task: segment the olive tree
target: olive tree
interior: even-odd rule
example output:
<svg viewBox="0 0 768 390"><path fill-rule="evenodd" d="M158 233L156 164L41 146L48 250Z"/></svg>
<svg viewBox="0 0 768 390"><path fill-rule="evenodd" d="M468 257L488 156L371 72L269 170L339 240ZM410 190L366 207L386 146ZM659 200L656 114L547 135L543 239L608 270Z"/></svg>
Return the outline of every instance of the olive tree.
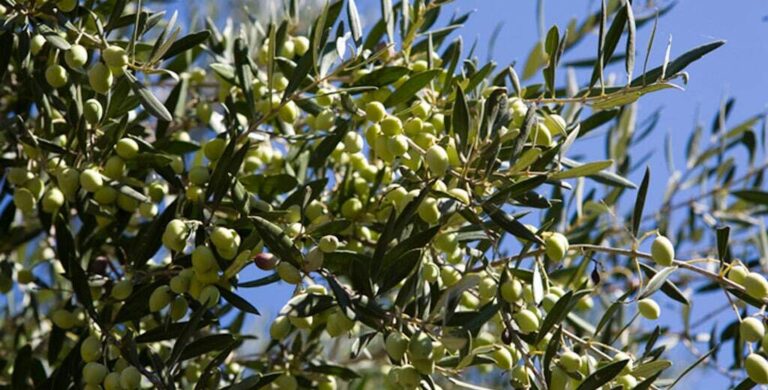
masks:
<svg viewBox="0 0 768 390"><path fill-rule="evenodd" d="M464 45L460 28L469 15L441 16L444 0L382 0L378 20L362 23L355 0L325 2L315 19L299 18L302 2L287 0L281 18L265 24L238 13L239 24L197 20L186 24L160 10L162 3L118 0L0 0L0 118L3 177L0 192L0 287L5 295L0 348L0 382L7 388L163 389L184 388L414 388L658 389L673 386L691 370L712 367L741 389L768 383L764 314L768 285L763 275L768 241L762 219L768 194L760 190L766 166L760 159L766 140L753 129L764 121L759 115L730 126L730 103L720 110L710 132L697 126L684 149L668 143L668 153L686 154L686 164L671 173L667 188L652 188L647 158L633 152L664 117L638 118L637 99L688 83L686 67L723 44L717 40L674 56L668 46L663 63L649 65L659 15L668 11L617 0L604 1L581 21L550 29L520 67L479 62ZM248 297L269 295L274 283L293 285L294 293L263 335L244 331L260 310ZM672 364L666 347L679 343L697 356L693 365ZM593 41L595 57L584 62L563 60L583 40ZM691 305L703 299L718 322L691 318ZM602 142L606 147L575 155L573 146ZM242 270L258 269L258 278L243 281ZM265 340L263 349L247 348L256 336Z"/></svg>

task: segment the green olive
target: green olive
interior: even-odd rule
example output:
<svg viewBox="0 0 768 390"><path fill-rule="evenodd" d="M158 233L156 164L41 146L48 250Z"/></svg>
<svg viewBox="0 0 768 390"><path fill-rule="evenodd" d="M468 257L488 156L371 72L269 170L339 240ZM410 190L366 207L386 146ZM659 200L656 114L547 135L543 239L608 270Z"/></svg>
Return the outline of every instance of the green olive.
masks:
<svg viewBox="0 0 768 390"><path fill-rule="evenodd" d="M674 248L670 240L663 236L659 235L653 242L651 248L651 255L654 262L662 266L668 266L672 265L674 259L675 253Z"/></svg>
<svg viewBox="0 0 768 390"><path fill-rule="evenodd" d="M57 3L57 7L63 12L70 12L76 8L78 4L78 0L58 0Z"/></svg>
<svg viewBox="0 0 768 390"><path fill-rule="evenodd" d="M501 286L501 295L504 300L509 303L514 303L518 301L522 296L523 292L523 287L521 283L516 279L507 279Z"/></svg>
<svg viewBox="0 0 768 390"><path fill-rule="evenodd" d="M287 262L280 262L277 267L277 272L280 278L287 283L292 284L298 284L301 282L302 278L300 271L295 267L291 264Z"/></svg>
<svg viewBox="0 0 768 390"><path fill-rule="evenodd" d="M66 63L70 68L74 69L81 68L87 62L88 58L88 54L86 49L82 45L76 44L71 46L69 50L65 54L64 58Z"/></svg>
<svg viewBox="0 0 768 390"><path fill-rule="evenodd" d="M111 68L120 68L128 64L129 60L128 55L123 47L114 45L110 45L105 49L101 51L102 58L107 65Z"/></svg>
<svg viewBox="0 0 768 390"><path fill-rule="evenodd" d="M748 377L754 382L758 384L768 384L768 361L762 356L756 353L752 353L747 356L744 364Z"/></svg>
<svg viewBox="0 0 768 390"><path fill-rule="evenodd" d="M445 149L438 145L433 145L427 149L425 156L425 165L434 176L443 177L448 170L450 165L448 154Z"/></svg>
<svg viewBox="0 0 768 390"><path fill-rule="evenodd" d="M68 72L63 66L59 65L51 65L46 69L45 74L45 78L49 85L54 88L60 88L66 85L68 81Z"/></svg>
<svg viewBox="0 0 768 390"><path fill-rule="evenodd" d="M374 123L380 122L385 118L387 114L386 109L381 102L373 101L375 102L370 102L366 104L365 108L366 118L370 121Z"/></svg>
<svg viewBox="0 0 768 390"><path fill-rule="evenodd" d="M207 246L202 245L195 248L191 255L192 265L196 273L201 274L206 273L212 270L216 270L218 267L215 256L212 250Z"/></svg>
<svg viewBox="0 0 768 390"><path fill-rule="evenodd" d="M659 318L661 310L658 304L653 300L649 298L646 298L638 301L638 309L640 314L645 318L651 320L655 320Z"/></svg>
<svg viewBox="0 0 768 390"><path fill-rule="evenodd" d="M273 322L270 327L269 331L272 338L276 340L282 340L289 335L291 326L290 322L286 316L278 316Z"/></svg>
<svg viewBox="0 0 768 390"><path fill-rule="evenodd" d="M209 308L210 308L218 304L220 297L220 290L215 286L211 285L202 289L202 290L198 299L199 302Z"/></svg>
<svg viewBox="0 0 768 390"><path fill-rule="evenodd" d="M94 192L103 186L103 181L102 176L99 172L94 169L89 169L84 170L79 177L79 184L85 191L90 192Z"/></svg>
<svg viewBox="0 0 768 390"><path fill-rule="evenodd" d="M120 374L120 384L123 390L131 390L139 388L141 380L141 374L137 368L133 366L129 366L122 370Z"/></svg>
<svg viewBox="0 0 768 390"><path fill-rule="evenodd" d="M748 295L754 298L762 300L768 297L768 281L760 274L755 272L751 272L745 277L743 285Z"/></svg>
<svg viewBox="0 0 768 390"><path fill-rule="evenodd" d="M171 303L170 314L172 320L177 321L184 317L188 309L188 303L185 297L180 295L175 297Z"/></svg>
<svg viewBox="0 0 768 390"><path fill-rule="evenodd" d="M104 379L102 386L103 386L104 390L121 390L120 379L120 373L116 372L109 372Z"/></svg>
<svg viewBox="0 0 768 390"><path fill-rule="evenodd" d="M130 160L135 159L139 152L139 147L138 143L134 140L130 138L122 138L116 143L115 148L117 155L126 160Z"/></svg>
<svg viewBox="0 0 768 390"><path fill-rule="evenodd" d="M133 282L129 279L124 279L114 284L111 291L111 296L115 299L119 301L125 300L132 294L133 290Z"/></svg>
<svg viewBox="0 0 768 390"><path fill-rule="evenodd" d="M393 136L401 134L403 131L402 123L400 119L394 116L389 115L385 117L381 120L379 124L381 128L382 134L389 136Z"/></svg>
<svg viewBox="0 0 768 390"><path fill-rule="evenodd" d="M754 317L747 317L742 320L739 327L740 333L741 338L745 341L750 342L756 342L762 339L766 335L765 327L762 321Z"/></svg>
<svg viewBox="0 0 768 390"><path fill-rule="evenodd" d="M73 313L65 309L58 309L53 312L51 316L52 322L58 327L62 329L69 329L75 326L77 319Z"/></svg>
<svg viewBox="0 0 768 390"><path fill-rule="evenodd" d="M92 362L96 361L101 357L102 353L102 344L100 340L97 336L91 335L86 338L81 345L80 349L80 353L83 361L88 362Z"/></svg>
<svg viewBox="0 0 768 390"><path fill-rule="evenodd" d="M564 258L568 251L569 247L569 243L567 239L563 234L555 232L551 234L546 238L545 243L545 250L548 258L556 262L560 261Z"/></svg>
<svg viewBox="0 0 768 390"><path fill-rule="evenodd" d="M342 205L341 211L342 215L346 218L353 219L360 215L363 210L363 205L361 201L357 198L352 197L346 200Z"/></svg>
<svg viewBox="0 0 768 390"><path fill-rule="evenodd" d="M35 197L31 191L25 188L18 188L14 191L13 200L15 207L25 213L29 213L35 210L36 206L36 201Z"/></svg>
<svg viewBox="0 0 768 390"><path fill-rule="evenodd" d="M433 225L439 222L441 215L438 207L437 202L434 198L427 198L420 204L417 211L420 218L431 225Z"/></svg>
<svg viewBox="0 0 768 390"><path fill-rule="evenodd" d="M216 161L222 156L227 145L227 141L222 138L214 138L205 144L204 149L204 153L206 157L211 161Z"/></svg>
<svg viewBox="0 0 768 390"><path fill-rule="evenodd" d="M117 156L111 156L107 161L104 166L103 172L106 177L114 180L118 180L124 177L127 171L126 167L125 162L121 157Z"/></svg>
<svg viewBox="0 0 768 390"><path fill-rule="evenodd" d="M88 76L89 84L94 91L105 96L110 89L114 80L112 72L108 66L101 62L97 62L88 70Z"/></svg>
<svg viewBox="0 0 768 390"><path fill-rule="evenodd" d="M581 356L574 352L569 350L562 353L560 357L560 362L563 367L568 372L573 373L577 372L580 368L582 364Z"/></svg>
<svg viewBox="0 0 768 390"><path fill-rule="evenodd" d="M149 303L149 308L151 312L157 312L163 309L170 303L171 299L171 294L170 287L166 285L163 285L158 287L154 290L150 296Z"/></svg>
<svg viewBox="0 0 768 390"><path fill-rule="evenodd" d="M524 309L514 314L513 317L516 323L520 329L523 334L531 333L537 331L539 327L539 318L531 311L527 309Z"/></svg>
<svg viewBox="0 0 768 390"><path fill-rule="evenodd" d="M108 369L102 364L94 362L88 362L83 368L82 372L82 376L83 380L86 384L97 385L101 384L108 373Z"/></svg>
<svg viewBox="0 0 768 390"><path fill-rule="evenodd" d="M83 115L87 122L93 125L97 123L101 120L103 113L103 109L101 103L96 99L88 99L83 105Z"/></svg>

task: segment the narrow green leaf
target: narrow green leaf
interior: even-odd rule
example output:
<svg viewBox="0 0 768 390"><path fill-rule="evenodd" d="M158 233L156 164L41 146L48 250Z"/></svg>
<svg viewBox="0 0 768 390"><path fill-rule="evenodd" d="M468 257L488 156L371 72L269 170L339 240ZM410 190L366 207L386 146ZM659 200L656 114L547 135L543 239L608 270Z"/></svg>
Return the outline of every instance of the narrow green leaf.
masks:
<svg viewBox="0 0 768 390"><path fill-rule="evenodd" d="M640 224L642 219L643 209L645 204L647 192L649 184L650 176L650 169L651 168L647 167L638 192L633 210L632 221L632 232L633 236L637 238Z"/></svg>
<svg viewBox="0 0 768 390"><path fill-rule="evenodd" d="M451 129L458 137L459 145L462 150L469 148L469 140L468 138L470 126L470 121L469 110L465 94L461 86L457 84L456 87L456 99L453 104L451 119Z"/></svg>
<svg viewBox="0 0 768 390"><path fill-rule="evenodd" d="M557 172L551 175L551 179L560 179L558 180L573 178L582 177L596 174L612 166L614 161L610 160L604 160L602 161L597 161L578 165L568 170Z"/></svg>
<svg viewBox="0 0 768 390"><path fill-rule="evenodd" d="M628 359L608 364L597 370L587 377L577 388L577 390L595 390L617 377L628 363Z"/></svg>
<svg viewBox="0 0 768 390"><path fill-rule="evenodd" d="M661 291L666 295L672 299L688 306L690 303L683 293L672 283L666 280L661 287ZM640 263L640 267L643 271L648 277L652 278L656 275L657 271L653 268L643 263Z"/></svg>
<svg viewBox="0 0 768 390"><path fill-rule="evenodd" d="M129 72L124 73L129 82L132 89L138 96L142 105L147 112L161 120L169 122L173 119L169 111L154 95L151 90L141 83Z"/></svg>
<svg viewBox="0 0 768 390"><path fill-rule="evenodd" d="M397 66L385 66L377 69L363 76L354 83L353 87L371 86L378 87L389 85L409 73L411 71L407 67Z"/></svg>
<svg viewBox="0 0 768 390"><path fill-rule="evenodd" d="M350 29L354 40L357 43L361 42L362 36L362 27L358 11L355 0L348 0L347 5L347 11L349 22Z"/></svg>
<svg viewBox="0 0 768 390"><path fill-rule="evenodd" d="M642 299L648 297L661 288L662 286L676 269L678 267L673 266L671 267L666 267L659 271L649 280L641 291L639 295L639 299Z"/></svg>
<svg viewBox="0 0 768 390"><path fill-rule="evenodd" d="M398 88L385 100L384 105L387 107L391 107L408 101L418 92L425 88L434 78L441 73L441 69L432 69L413 75L402 85Z"/></svg>
<svg viewBox="0 0 768 390"><path fill-rule="evenodd" d="M215 334L205 336L190 343L181 352L179 361L183 361L189 359L215 351L221 350L225 348L235 340L232 334Z"/></svg>
<svg viewBox="0 0 768 390"><path fill-rule="evenodd" d="M626 12L627 24L626 52L625 65L627 76L627 82L629 83L632 79L636 53L636 25L633 10L631 3L627 0L624 8Z"/></svg>
<svg viewBox="0 0 768 390"><path fill-rule="evenodd" d="M664 75L665 79L682 71L689 65L714 50L725 44L725 41L720 40L708 43L692 49L678 57L669 63L653 69L634 79L630 85L637 86L645 85L646 81L651 83L657 81Z"/></svg>

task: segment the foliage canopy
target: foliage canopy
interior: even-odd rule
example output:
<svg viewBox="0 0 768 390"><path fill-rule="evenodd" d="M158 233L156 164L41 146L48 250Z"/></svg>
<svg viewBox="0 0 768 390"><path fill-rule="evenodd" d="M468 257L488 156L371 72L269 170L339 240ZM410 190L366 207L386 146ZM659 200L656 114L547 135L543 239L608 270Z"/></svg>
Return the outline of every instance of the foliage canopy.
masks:
<svg viewBox="0 0 768 390"><path fill-rule="evenodd" d="M728 128L731 100L718 112L710 134L698 126L686 147L687 166L673 172L660 209L647 210L650 169L639 184L626 179L653 157L635 155L634 146L654 133L660 114L638 121L636 100L689 81L685 68L724 43L708 43L649 67L659 10L609 0L582 21L550 29L519 68L479 62L465 46L458 30L470 15L440 16L445 0L381 0L381 20L363 26L354 0L328 2L306 31L299 30L298 1L287 1L283 18L266 25L251 20L221 29L209 18L202 29L184 33L177 20L143 1L0 1L0 111L3 178L0 207L0 288L6 295L0 350L0 381L6 387L113 389L156 388L391 388L506 387L548 389L667 389L700 364L717 367L741 389L768 382L768 364L764 357L764 313L768 284L762 274L768 243L762 220L768 194L760 190L765 166L758 161L760 115ZM243 293L262 294L277 282L295 285L295 294L271 323L263 349L246 348L255 337L243 325L261 312ZM690 319L690 304L720 291L729 323L703 330ZM699 359L689 368L673 366L665 351L675 341L689 347ZM563 60L577 43L597 34L595 58L568 62ZM605 137L606 157L572 155L572 146L595 141L595 136ZM670 315L662 306L684 313L677 329L652 322ZM262 278L241 281L244 268L258 267ZM647 30L649 43L640 57L638 33ZM610 74L606 67L622 61L622 75ZM717 360L719 350L728 344L733 356ZM687 200L675 198L686 188L698 194ZM540 73L542 83L527 82Z"/></svg>

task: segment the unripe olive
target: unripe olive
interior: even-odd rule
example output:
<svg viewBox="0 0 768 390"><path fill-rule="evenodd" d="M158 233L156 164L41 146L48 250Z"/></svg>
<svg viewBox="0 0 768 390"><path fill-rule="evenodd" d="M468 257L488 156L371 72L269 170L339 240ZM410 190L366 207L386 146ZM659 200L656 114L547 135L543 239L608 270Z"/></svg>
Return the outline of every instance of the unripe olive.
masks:
<svg viewBox="0 0 768 390"><path fill-rule="evenodd" d="M34 196L32 192L25 188L18 188L14 191L13 200L15 207L25 213L30 213L35 209L36 205L36 201Z"/></svg>
<svg viewBox="0 0 768 390"><path fill-rule="evenodd" d="M430 358L431 359L413 359L411 362L414 367L420 374L425 375L433 375L435 368L435 360Z"/></svg>
<svg viewBox="0 0 768 390"><path fill-rule="evenodd" d="M211 285L206 287L202 290L198 299L199 302L209 308L210 308L218 304L220 297L220 292L216 286Z"/></svg>
<svg viewBox="0 0 768 390"><path fill-rule="evenodd" d="M400 361L403 357L409 345L409 338L403 334L399 332L393 332L386 336L385 341L385 347L386 351L391 358L396 361Z"/></svg>
<svg viewBox="0 0 768 390"><path fill-rule="evenodd" d="M627 375L622 375L616 378L616 385L620 387L624 390L629 390L634 389L637 385L637 380L634 376L626 374Z"/></svg>
<svg viewBox="0 0 768 390"><path fill-rule="evenodd" d="M291 124L295 123L299 116L300 112L298 107L295 102L291 101L287 101L286 103L279 108L278 115L283 122Z"/></svg>
<svg viewBox="0 0 768 390"><path fill-rule="evenodd" d="M550 292L551 293L546 293L541 302L541 305L544 310L548 312L552 309L559 299L559 296Z"/></svg>
<svg viewBox="0 0 768 390"><path fill-rule="evenodd" d="M527 309L524 309L519 312L515 313L513 317L521 332L525 334L537 331L539 327L539 318L531 311Z"/></svg>
<svg viewBox="0 0 768 390"><path fill-rule="evenodd" d="M405 389L417 389L421 380L420 374L416 368L410 365L404 365L397 373L397 379L399 384Z"/></svg>
<svg viewBox="0 0 768 390"><path fill-rule="evenodd" d="M94 192L101 188L103 184L103 180L100 173L94 169L86 169L80 174L79 181L80 185L85 191L90 192Z"/></svg>
<svg viewBox="0 0 768 390"><path fill-rule="evenodd" d="M567 372L574 373L578 371L582 365L582 361L580 355L570 350L569 350L562 353L560 357L560 362Z"/></svg>
<svg viewBox="0 0 768 390"><path fill-rule="evenodd" d="M45 74L45 78L47 82L50 86L54 88L58 88L62 87L66 85L68 80L68 72L63 66L59 65L51 65L46 69Z"/></svg>
<svg viewBox="0 0 768 390"><path fill-rule="evenodd" d="M337 388L337 383L335 377L331 376L327 376L322 379L318 384L318 390L336 390Z"/></svg>
<svg viewBox="0 0 768 390"><path fill-rule="evenodd" d="M439 177L444 176L450 165L448 155L445 149L438 145L433 145L426 150L425 161L427 167L432 174Z"/></svg>
<svg viewBox="0 0 768 390"><path fill-rule="evenodd" d="M736 264L728 271L727 278L737 284L743 285L747 275L749 274L749 270L744 266L740 264Z"/></svg>
<svg viewBox="0 0 768 390"><path fill-rule="evenodd" d="M280 262L277 267L277 272L280 278L287 283L292 284L300 284L302 277L300 271L295 267L291 264L287 262Z"/></svg>
<svg viewBox="0 0 768 390"><path fill-rule="evenodd" d="M101 51L102 58L107 65L108 66L113 69L122 67L128 64L129 60L128 55L123 47L114 45L110 45L105 49Z"/></svg>
<svg viewBox="0 0 768 390"><path fill-rule="evenodd" d="M323 264L324 260L324 256L322 251L317 247L310 250L306 256L303 266L304 271L308 273L315 271L321 268Z"/></svg>
<svg viewBox="0 0 768 390"><path fill-rule="evenodd" d="M762 339L765 335L765 327L762 321L754 317L747 317L742 320L739 327L740 335L742 339L748 342L756 342Z"/></svg>
<svg viewBox="0 0 768 390"><path fill-rule="evenodd" d="M107 94L113 83L113 75L111 69L101 62L97 62L88 70L88 76L89 84L94 91L103 95Z"/></svg>
<svg viewBox="0 0 768 390"><path fill-rule="evenodd" d="M124 160L118 156L111 156L107 161L104 166L104 176L116 180L120 179L125 176L126 172L126 166Z"/></svg>
<svg viewBox="0 0 768 390"><path fill-rule="evenodd" d="M501 295L504 300L509 303L514 303L518 301L522 296L523 292L523 286L518 280L514 279L507 279L501 286Z"/></svg>
<svg viewBox="0 0 768 390"><path fill-rule="evenodd" d="M552 135L547 127L543 123L539 122L533 128L530 133L528 137L530 141L535 142L536 145L548 147L552 142Z"/></svg>
<svg viewBox="0 0 768 390"><path fill-rule="evenodd" d="M184 165L185 167L184 161L182 157L177 155L172 155L171 158L172 160L169 165L176 174L181 174L184 170Z"/></svg>
<svg viewBox="0 0 768 390"><path fill-rule="evenodd" d="M438 208L436 200L433 198L427 198L420 204L417 211L420 218L426 222L430 224L436 224L440 220L441 214Z"/></svg>
<svg viewBox="0 0 768 390"><path fill-rule="evenodd" d="M365 108L366 118L370 121L374 123L380 122L385 118L387 114L386 109L382 103L377 101L373 101L375 102L370 102L366 104Z"/></svg>
<svg viewBox="0 0 768 390"><path fill-rule="evenodd" d="M411 338L408 347L408 352L410 357L414 359L427 359L432 357L433 347L432 343L432 339L425 333L419 332Z"/></svg>
<svg viewBox="0 0 768 390"><path fill-rule="evenodd" d="M65 12L70 12L75 9L78 3L78 0L58 0L57 3L57 7L60 11Z"/></svg>
<svg viewBox="0 0 768 390"><path fill-rule="evenodd" d="M190 278L184 275L179 274L171 278L169 285L171 291L177 294L182 294L188 291L190 282Z"/></svg>
<svg viewBox="0 0 768 390"><path fill-rule="evenodd" d="M623 352L619 352L614 355L613 360L615 362L626 360L628 361L624 368L622 369L621 374L623 375L628 374L634 369L634 365L632 357L628 354Z"/></svg>
<svg viewBox="0 0 768 390"><path fill-rule="evenodd" d="M381 128L381 130L384 135L391 136L398 135L402 133L403 129L401 120L397 117L390 115L381 120L379 124Z"/></svg>
<svg viewBox="0 0 768 390"><path fill-rule="evenodd" d="M87 62L88 56L87 50L81 45L76 44L71 46L69 50L65 54L65 61L70 68L76 69L81 67Z"/></svg>
<svg viewBox="0 0 768 390"><path fill-rule="evenodd" d="M46 42L46 40L43 35L38 34L34 36L33 36L31 40L30 41L30 51L33 55L37 55L42 49L44 46Z"/></svg>
<svg viewBox="0 0 768 390"><path fill-rule="evenodd" d="M118 195L118 191L113 188L108 186L104 186L97 190L93 195L94 200L102 205L109 205L113 204L116 200Z"/></svg>
<svg viewBox="0 0 768 390"><path fill-rule="evenodd" d="M208 167L202 166L195 166L190 169L188 174L189 182L195 185L201 186L207 183L209 179L210 175Z"/></svg>
<svg viewBox="0 0 768 390"><path fill-rule="evenodd" d="M102 344L100 340L97 336L91 335L85 339L81 345L80 349L80 353L83 361L88 362L94 362L98 360L102 354Z"/></svg>
<svg viewBox="0 0 768 390"><path fill-rule="evenodd" d="M204 153L207 158L212 161L216 161L222 156L227 144L226 140L221 138L214 138L204 145Z"/></svg>
<svg viewBox="0 0 768 390"><path fill-rule="evenodd" d="M161 310L167 306L170 302L171 298L170 287L166 285L163 285L158 287L154 290L150 296L149 303L149 308L151 312L156 312Z"/></svg>
<svg viewBox="0 0 768 390"><path fill-rule="evenodd" d="M103 109L101 104L98 100L94 99L89 99L84 103L83 108L83 115L87 122L93 125L97 123L101 120L103 113Z"/></svg>
<svg viewBox="0 0 768 390"><path fill-rule="evenodd" d="M126 160L131 160L135 158L138 154L139 150L139 146L137 142L130 138L122 138L116 143L115 150L118 156Z"/></svg>
<svg viewBox="0 0 768 390"><path fill-rule="evenodd" d="M58 309L52 313L51 318L52 322L58 327L64 329L69 329L75 326L76 322L76 318L73 313L65 309Z"/></svg>
<svg viewBox="0 0 768 390"><path fill-rule="evenodd" d="M750 353L745 360L745 367L748 377L754 382L758 384L768 384L768 362L765 358L760 355L756 353Z"/></svg>
<svg viewBox="0 0 768 390"><path fill-rule="evenodd" d="M94 362L89 362L83 367L82 374L83 381L87 384L98 385L102 383L108 372L108 369L102 364Z"/></svg>
<svg viewBox="0 0 768 390"><path fill-rule="evenodd" d="M510 376L513 384L517 388L528 388L530 384L530 378L531 372L526 366L521 364L516 366L513 368Z"/></svg>
<svg viewBox="0 0 768 390"><path fill-rule="evenodd" d="M658 304L653 300L649 298L646 298L638 301L638 309L640 314L645 318L651 320L655 320L659 318L660 314L660 308Z"/></svg>
<svg viewBox="0 0 768 390"><path fill-rule="evenodd" d="M743 284L747 294L752 297L758 299L762 300L768 297L768 281L761 274L754 272L750 272L745 278Z"/></svg>
<svg viewBox="0 0 768 390"><path fill-rule="evenodd" d="M133 290L133 282L129 279L124 279L114 284L111 291L111 296L118 301L122 301L128 298L132 294Z"/></svg>
<svg viewBox="0 0 768 390"><path fill-rule="evenodd" d="M420 119L424 119L428 118L431 110L431 105L427 102L422 100L418 100L411 104L411 113Z"/></svg>
<svg viewBox="0 0 768 390"><path fill-rule="evenodd" d="M15 185L20 186L33 178L34 176L30 171L23 167L12 167L7 170L7 181L11 184Z"/></svg>
<svg viewBox="0 0 768 390"><path fill-rule="evenodd" d="M273 383L277 389L286 390L294 390L298 389L298 383L296 378L288 373L284 373L277 378Z"/></svg>
<svg viewBox="0 0 768 390"><path fill-rule="evenodd" d="M670 240L663 236L659 235L653 242L651 248L651 255L654 262L662 266L668 266L672 265L674 259L675 253L674 248Z"/></svg>
<svg viewBox="0 0 768 390"><path fill-rule="evenodd" d="M478 294L482 302L488 302L497 295L498 287L497 283L493 278L489 277L484 277L480 282L478 288Z"/></svg>
<svg viewBox="0 0 768 390"><path fill-rule="evenodd" d="M337 237L332 235L326 235L321 238L318 244L319 249L325 253L329 253L333 252L337 249L339 245L339 241Z"/></svg>
<svg viewBox="0 0 768 390"><path fill-rule="evenodd" d="M199 101L196 106L196 114L200 121L206 124L210 122L213 113L213 109L210 103L206 101Z"/></svg>
<svg viewBox="0 0 768 390"><path fill-rule="evenodd" d="M432 263L425 263L422 268L422 276L427 283L432 283L436 281L440 274L440 269L436 264Z"/></svg>
<svg viewBox="0 0 768 390"><path fill-rule="evenodd" d="M440 272L440 276L444 284L448 287L455 285L461 278L460 272L454 268L449 266L446 266L441 268Z"/></svg>
<svg viewBox="0 0 768 390"><path fill-rule="evenodd" d="M303 36L296 36L291 38L294 46L294 53L299 56L303 55L307 52L309 48L310 42L308 38Z"/></svg>
<svg viewBox="0 0 768 390"><path fill-rule="evenodd" d="M182 296L180 295L175 297L171 303L170 312L171 319L174 321L177 321L184 317L188 309L188 301Z"/></svg>
<svg viewBox="0 0 768 390"><path fill-rule="evenodd" d="M291 325L289 319L285 316L278 316L273 322L270 327L269 331L272 338L276 340L281 340L288 336L290 329Z"/></svg>
<svg viewBox="0 0 768 390"><path fill-rule="evenodd" d="M103 386L104 390L121 390L120 379L120 373L116 372L111 372L105 376L102 387Z"/></svg>
<svg viewBox="0 0 768 390"><path fill-rule="evenodd" d="M117 206L121 209L130 213L134 212L138 209L139 205L139 201L133 197L122 193L118 193L117 202Z"/></svg>
<svg viewBox="0 0 768 390"><path fill-rule="evenodd" d="M545 250L548 257L549 258L554 261L557 262L561 261L565 256L569 248L569 243L566 237L560 233L556 232L551 234L546 238L545 243Z"/></svg>
<svg viewBox="0 0 768 390"><path fill-rule="evenodd" d="M165 196L167 192L167 186L162 182L156 181L149 184L148 190L148 194L152 201L156 203L162 201Z"/></svg>
<svg viewBox="0 0 768 390"><path fill-rule="evenodd" d="M329 109L325 109L315 118L315 127L319 130L327 130L331 128L334 124L336 115L334 111Z"/></svg>
<svg viewBox="0 0 768 390"><path fill-rule="evenodd" d="M141 380L141 374L137 368L133 366L129 366L122 370L120 374L120 384L123 389L128 390L132 390L138 388L140 384Z"/></svg>
<svg viewBox="0 0 768 390"><path fill-rule="evenodd" d="M212 250L206 246L202 245L195 248L191 255L191 259L193 267L196 273L200 274L208 272L217 268L218 267L215 256Z"/></svg>
<svg viewBox="0 0 768 390"><path fill-rule="evenodd" d="M141 203L139 207L139 212L141 216L147 219L151 219L157 216L159 210L156 204L145 202L145 203Z"/></svg>
<svg viewBox="0 0 768 390"><path fill-rule="evenodd" d="M407 137L400 135L396 135L387 139L387 147L389 151L392 155L397 157L402 156L409 150L409 145Z"/></svg>
<svg viewBox="0 0 768 390"><path fill-rule="evenodd" d="M566 121L560 115L552 114L545 117L543 122L544 124L552 135L559 134L564 134L567 126Z"/></svg>
<svg viewBox="0 0 768 390"><path fill-rule="evenodd" d="M502 346L491 354L491 356L496 363L497 366L502 369L507 370L511 369L514 363L512 354L506 347Z"/></svg>
<svg viewBox="0 0 768 390"><path fill-rule="evenodd" d="M357 198L352 197L346 200L342 205L341 211L342 215L346 218L352 219L358 216L363 210L363 205L361 201Z"/></svg>

